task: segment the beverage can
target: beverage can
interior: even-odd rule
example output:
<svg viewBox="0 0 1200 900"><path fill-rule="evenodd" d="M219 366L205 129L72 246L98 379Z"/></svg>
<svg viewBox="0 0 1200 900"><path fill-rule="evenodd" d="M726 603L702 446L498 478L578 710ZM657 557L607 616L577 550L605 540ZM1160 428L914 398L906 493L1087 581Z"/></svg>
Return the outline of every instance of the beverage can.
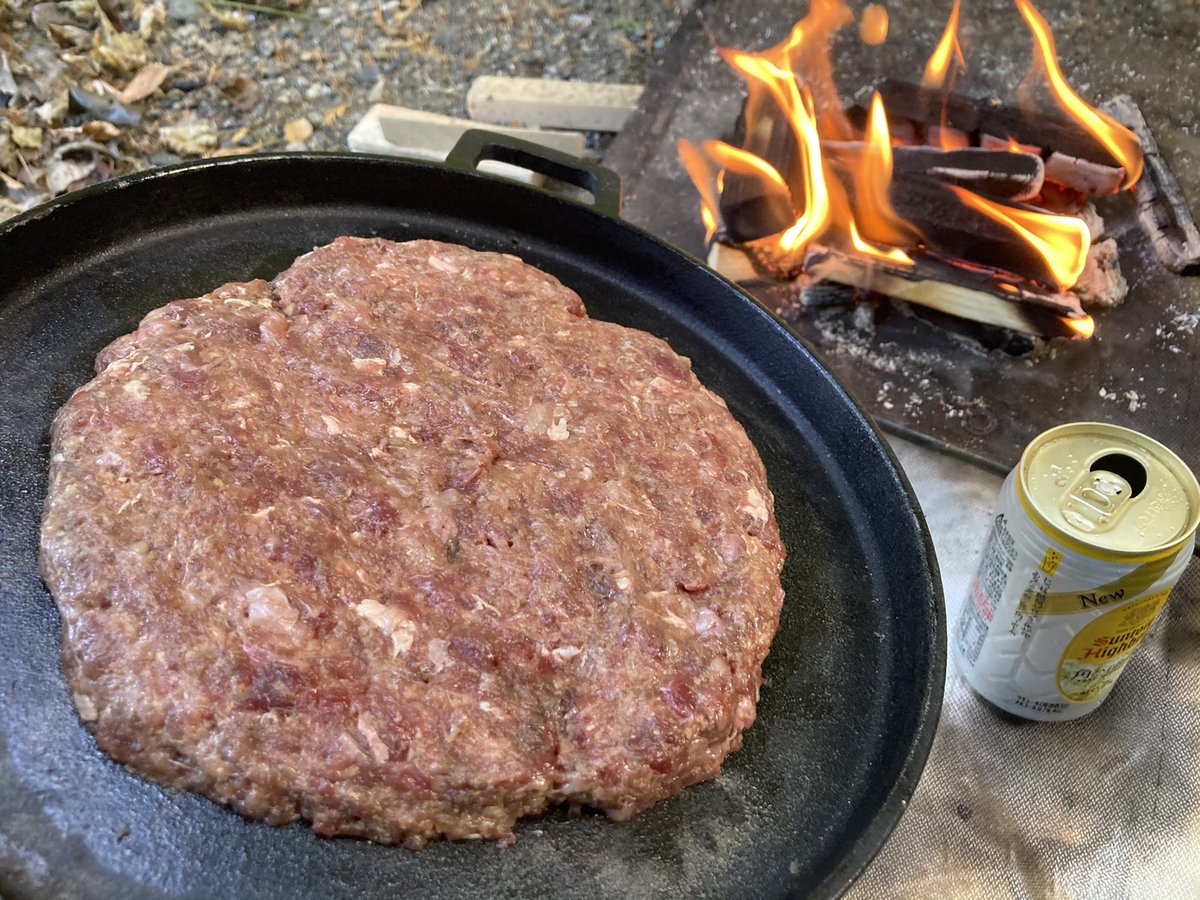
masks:
<svg viewBox="0 0 1200 900"><path fill-rule="evenodd" d="M1124 427L1091 422L1067 424L1047 431L1031 442L1001 488L988 539L949 644L957 667L975 691L1001 709L1024 718L1051 721L1073 720L1092 711L1103 702L1169 597L1191 557L1200 515L1200 484L1176 454L1149 437Z"/></svg>

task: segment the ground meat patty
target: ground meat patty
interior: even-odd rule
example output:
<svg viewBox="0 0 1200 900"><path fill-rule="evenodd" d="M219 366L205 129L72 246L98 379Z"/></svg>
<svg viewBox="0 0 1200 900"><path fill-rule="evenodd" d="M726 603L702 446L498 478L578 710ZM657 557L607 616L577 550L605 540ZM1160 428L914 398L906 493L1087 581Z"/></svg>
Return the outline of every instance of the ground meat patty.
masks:
<svg viewBox="0 0 1200 900"><path fill-rule="evenodd" d="M649 334L588 318L577 294L516 258L442 243L343 238L302 257L272 282L237 283L157 309L98 356L98 376L75 393L56 418L40 566L65 621L64 669L79 712L109 755L164 786L193 790L273 824L307 817L317 832L418 845L430 837L508 837L516 820L563 801L601 808L619 820L716 773L755 716L761 665L779 620L783 555L762 463L722 401L699 384L686 361Z"/></svg>

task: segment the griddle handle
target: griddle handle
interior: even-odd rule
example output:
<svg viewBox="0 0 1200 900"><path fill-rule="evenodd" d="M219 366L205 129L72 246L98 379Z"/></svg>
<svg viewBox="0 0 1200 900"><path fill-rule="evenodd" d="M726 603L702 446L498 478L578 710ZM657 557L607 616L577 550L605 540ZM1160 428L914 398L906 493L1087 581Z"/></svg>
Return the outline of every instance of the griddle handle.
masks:
<svg viewBox="0 0 1200 900"><path fill-rule="evenodd" d="M621 207L621 181L616 172L565 153L500 133L479 129L472 129L463 133L446 158L446 165L462 171L473 172L481 161L494 160L521 167L589 191L593 195L592 208L603 214L619 218Z"/></svg>

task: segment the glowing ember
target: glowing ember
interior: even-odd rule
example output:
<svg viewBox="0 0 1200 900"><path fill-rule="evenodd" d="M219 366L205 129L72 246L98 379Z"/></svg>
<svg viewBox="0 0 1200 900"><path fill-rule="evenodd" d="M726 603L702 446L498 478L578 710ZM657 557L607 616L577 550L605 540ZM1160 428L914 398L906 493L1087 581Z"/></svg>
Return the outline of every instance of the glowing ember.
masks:
<svg viewBox="0 0 1200 900"><path fill-rule="evenodd" d="M951 69L952 61L957 62L958 67L965 70L965 59L957 35L959 15L959 0L955 0L941 39L927 62L922 83L927 87L936 89L945 88L956 70Z"/></svg>
<svg viewBox="0 0 1200 900"><path fill-rule="evenodd" d="M1133 133L1108 116L1084 102L1068 85L1058 64L1053 36L1046 21L1027 0L1014 0L1033 35L1037 51L1053 92L1064 109L1105 146L1127 173L1123 188L1130 188L1140 177L1143 167L1143 158L1140 143Z"/></svg>
<svg viewBox="0 0 1200 900"><path fill-rule="evenodd" d="M990 200L959 187L948 186L965 205L969 206L1018 233L1043 257L1059 288L1064 289L1075 284L1083 270L1090 245L1090 233L1086 224L1079 218L1027 210Z"/></svg>
<svg viewBox="0 0 1200 900"><path fill-rule="evenodd" d="M1089 339L1095 334L1095 322L1091 316L1086 315L1080 318L1070 318L1062 320L1081 338L1085 339Z"/></svg>

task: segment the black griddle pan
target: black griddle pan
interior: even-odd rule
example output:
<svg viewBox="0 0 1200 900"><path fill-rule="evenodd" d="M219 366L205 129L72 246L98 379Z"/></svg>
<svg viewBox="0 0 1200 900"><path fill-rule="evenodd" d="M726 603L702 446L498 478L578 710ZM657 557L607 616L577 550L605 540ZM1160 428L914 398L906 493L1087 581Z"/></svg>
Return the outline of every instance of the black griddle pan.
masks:
<svg viewBox="0 0 1200 900"><path fill-rule="evenodd" d="M619 220L616 176L566 157L470 132L445 166L358 155L278 154L205 161L142 173L60 198L0 226L0 775L0 895L7 897L304 897L308 896L573 897L835 896L843 891L883 844L911 796L931 744L940 707L945 663L944 611L932 545L911 490L874 425L811 353L753 300L695 260ZM113 338L133 330L143 314L171 300L198 295L228 281L274 276L303 252L345 234L397 239L435 238L514 254L555 275L582 296L592 316L648 330L691 359L701 381L725 399L764 458L788 555L782 626L768 658L757 721L720 776L619 825L598 814L555 813L519 825L516 844L436 842L420 853L348 839L319 839L303 824L278 829L249 821L196 795L169 793L127 772L100 753L74 711L59 665L59 615L37 572L37 536L46 487L50 421L73 391L92 377L94 355ZM517 163L592 191L594 207L474 171L482 157Z"/></svg>

